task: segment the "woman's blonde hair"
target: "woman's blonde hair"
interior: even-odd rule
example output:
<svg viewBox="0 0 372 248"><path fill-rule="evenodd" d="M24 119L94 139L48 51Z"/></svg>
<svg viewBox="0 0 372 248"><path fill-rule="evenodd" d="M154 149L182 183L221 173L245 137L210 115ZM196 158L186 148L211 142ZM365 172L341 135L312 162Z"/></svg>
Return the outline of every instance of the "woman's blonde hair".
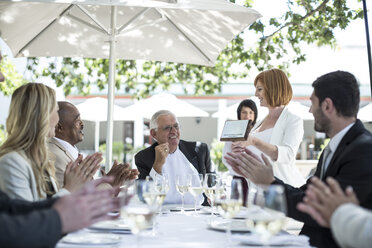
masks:
<svg viewBox="0 0 372 248"><path fill-rule="evenodd" d="M51 113L56 106L56 100L55 91L51 88L45 85L38 83L28 83L16 89L13 94L10 105L8 117L6 121L6 127L8 135L7 139L0 148L0 157L10 152L17 151L24 151L27 157L31 162L32 169L34 173L37 184L37 190L40 197L42 196L42 192L49 194L55 193L50 191L48 184L51 183L50 177L55 178L55 170L54 166L50 160L48 152L47 143L50 127L49 122Z"/></svg>
<svg viewBox="0 0 372 248"><path fill-rule="evenodd" d="M272 69L261 72L257 75L254 81L254 86L256 86L259 80L262 83L265 91L265 97L268 104L272 107L277 107L283 105L287 105L292 98L293 93L292 88L287 76L282 70L278 69Z"/></svg>

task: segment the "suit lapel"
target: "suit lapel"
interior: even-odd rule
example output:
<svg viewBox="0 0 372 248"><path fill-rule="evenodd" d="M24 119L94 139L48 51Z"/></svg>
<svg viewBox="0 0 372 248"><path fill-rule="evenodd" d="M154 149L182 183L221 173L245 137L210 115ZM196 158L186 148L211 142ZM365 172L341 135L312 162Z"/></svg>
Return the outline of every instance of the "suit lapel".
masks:
<svg viewBox="0 0 372 248"><path fill-rule="evenodd" d="M198 172L199 170L198 163L196 154L193 148L193 147L186 146L186 144L181 140L180 139L179 147L181 151L192 165L195 167Z"/></svg>
<svg viewBox="0 0 372 248"><path fill-rule="evenodd" d="M55 145L67 155L65 156L68 156L72 162L73 161L75 160L69 152L55 139L53 138L52 137L51 142Z"/></svg>
<svg viewBox="0 0 372 248"><path fill-rule="evenodd" d="M345 150L352 142L355 138L357 136L363 131L363 125L358 119L356 122L345 135L342 139L333 155L328 167L324 175L324 179L325 178L329 176L335 176L337 172L340 165L337 161L342 155ZM322 161L321 158L320 157L320 161Z"/></svg>

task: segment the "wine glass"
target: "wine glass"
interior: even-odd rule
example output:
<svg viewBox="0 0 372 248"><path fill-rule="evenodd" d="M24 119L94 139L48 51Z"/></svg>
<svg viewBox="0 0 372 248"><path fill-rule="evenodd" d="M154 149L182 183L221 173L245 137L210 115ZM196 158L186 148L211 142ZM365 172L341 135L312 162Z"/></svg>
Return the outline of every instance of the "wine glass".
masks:
<svg viewBox="0 0 372 248"><path fill-rule="evenodd" d="M146 195L148 191L151 187L151 181L141 180L137 180L130 185L122 189L120 198L121 204L121 214L123 218L127 221L130 229L132 233L136 235L136 246L140 248L141 240L141 233L150 227L152 223L153 219L156 214L157 210L156 204L147 204L143 202L146 201L155 202L154 198L150 195Z"/></svg>
<svg viewBox="0 0 372 248"><path fill-rule="evenodd" d="M231 244L231 230L232 220L240 210L243 203L243 196L242 183L240 179L232 179L230 188L223 184L217 185L216 189L215 202L216 207L218 212L223 218L228 219L228 222L226 230L226 245L228 248Z"/></svg>
<svg viewBox="0 0 372 248"><path fill-rule="evenodd" d="M188 192L188 188L189 188L188 184L187 177L186 175L176 175L176 187L177 191L181 194L182 202L181 213L185 213L184 208L184 194Z"/></svg>
<svg viewBox="0 0 372 248"><path fill-rule="evenodd" d="M211 221L214 215L214 205L216 192L216 188L219 184L218 182L219 180L217 174L211 173L206 173L205 176L203 186L205 195L207 196L210 202L211 208Z"/></svg>
<svg viewBox="0 0 372 248"><path fill-rule="evenodd" d="M203 194L203 174L190 174L188 175L189 187L189 191L194 198L194 212L195 216L197 214L196 207L198 197Z"/></svg>
<svg viewBox="0 0 372 248"><path fill-rule="evenodd" d="M271 237L277 234L283 227L285 223L285 219L287 211L286 199L284 187L281 185L253 185L249 188L248 199L248 204L247 223L249 227L253 228L253 231L259 235L262 242L266 245Z"/></svg>
<svg viewBox="0 0 372 248"><path fill-rule="evenodd" d="M158 174L155 175L155 181L154 179L155 187L155 191L156 191L158 195L157 199L159 206L159 215L162 215L162 205L165 199L170 187L169 184L169 179L168 174L163 173L165 174L162 175Z"/></svg>

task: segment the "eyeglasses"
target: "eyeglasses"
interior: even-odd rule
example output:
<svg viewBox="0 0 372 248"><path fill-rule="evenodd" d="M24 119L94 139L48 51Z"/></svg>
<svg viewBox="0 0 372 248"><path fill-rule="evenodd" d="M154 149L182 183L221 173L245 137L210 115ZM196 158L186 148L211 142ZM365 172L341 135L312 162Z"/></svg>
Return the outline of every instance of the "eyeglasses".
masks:
<svg viewBox="0 0 372 248"><path fill-rule="evenodd" d="M165 132L170 132L172 129L173 127L175 130L179 130L180 126L178 123L173 124L175 125L167 125L161 128L160 129ZM159 129L158 127L157 129Z"/></svg>

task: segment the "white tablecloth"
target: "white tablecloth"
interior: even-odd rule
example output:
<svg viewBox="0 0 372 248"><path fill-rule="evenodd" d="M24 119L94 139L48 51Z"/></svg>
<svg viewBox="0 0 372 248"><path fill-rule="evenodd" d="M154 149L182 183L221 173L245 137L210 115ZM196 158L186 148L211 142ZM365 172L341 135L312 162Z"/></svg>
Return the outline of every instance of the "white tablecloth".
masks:
<svg viewBox="0 0 372 248"><path fill-rule="evenodd" d="M149 248L147 247L156 248L186 248L190 247L197 248L211 248L226 247L226 233L224 232L212 230L208 229L208 224L210 220L210 215L205 214L201 214L194 216L192 211L182 215L180 212L172 212L168 214L164 214L158 218L158 235L154 237L150 235L150 231L146 231L141 237L140 248ZM57 243L57 248L88 247L96 247L94 248L103 247L136 247L136 236L131 234L115 234L121 236L122 240L120 244L105 246L93 245L95 246L79 245L72 245L61 242ZM231 247L250 247L246 245L241 245L237 242L232 241ZM85 229L78 232L77 234L81 234L92 231L89 229ZM222 217L214 217L216 221ZM71 235L77 235L76 234L69 234ZM295 246L290 247L294 248Z"/></svg>

